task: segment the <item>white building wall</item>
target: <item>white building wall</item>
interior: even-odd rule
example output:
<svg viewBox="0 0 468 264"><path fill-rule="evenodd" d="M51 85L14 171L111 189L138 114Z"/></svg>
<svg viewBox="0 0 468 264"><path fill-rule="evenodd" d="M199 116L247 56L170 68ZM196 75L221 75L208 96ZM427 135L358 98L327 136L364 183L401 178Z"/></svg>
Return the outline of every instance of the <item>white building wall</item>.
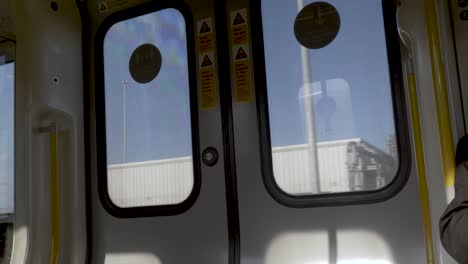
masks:
<svg viewBox="0 0 468 264"><path fill-rule="evenodd" d="M348 161L347 148L348 144L352 142L351 140L339 141L327 143L319 143L318 148L319 171L320 177L320 193L330 193L347 192L351 191L349 181L350 177L347 165Z"/></svg>
<svg viewBox="0 0 468 264"><path fill-rule="evenodd" d="M115 165L108 166L108 189L110 197L115 204L121 207L131 207L157 205L176 204L186 200L192 189L193 181L192 158L179 158L174 159ZM313 194L316 178L309 173L307 145L297 145L273 148L273 167L275 180L285 192L296 195L305 194ZM347 167L347 147L350 142L360 143L359 139L318 143L318 155L321 193L338 192L346 192L351 190L349 186L349 175Z"/></svg>
<svg viewBox="0 0 468 264"><path fill-rule="evenodd" d="M273 167L275 179L281 189L286 192L293 195L304 194L315 194L316 176L309 173L308 150L308 145L298 145L283 147L273 149ZM319 170L320 193L328 193L345 192L350 191L349 184L349 175L347 165L347 147L350 142L360 142L357 138L356 140L348 140L318 143L317 147L317 151Z"/></svg>
<svg viewBox="0 0 468 264"><path fill-rule="evenodd" d="M281 189L287 193L293 195L310 193L314 189L315 183L314 177L309 172L308 152L307 145L297 145L293 146L274 148L272 152L273 156L273 172L276 182Z"/></svg>
<svg viewBox="0 0 468 264"><path fill-rule="evenodd" d="M161 205L176 204L183 202L190 194L194 183L193 178L192 158L180 158L174 159L134 163L119 165L112 165L108 167L108 191L111 199L118 207L135 207Z"/></svg>

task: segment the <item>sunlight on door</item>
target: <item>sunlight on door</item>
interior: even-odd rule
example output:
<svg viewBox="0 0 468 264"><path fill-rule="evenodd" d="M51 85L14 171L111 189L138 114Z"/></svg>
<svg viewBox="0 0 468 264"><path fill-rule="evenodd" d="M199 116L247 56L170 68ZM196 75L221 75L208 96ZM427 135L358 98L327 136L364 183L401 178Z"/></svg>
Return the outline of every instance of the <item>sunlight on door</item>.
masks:
<svg viewBox="0 0 468 264"><path fill-rule="evenodd" d="M361 230L356 230L317 231L291 232L282 234L272 241L268 248L265 260L265 264L282 264L286 263L291 264L394 264L392 253L386 241L377 233L367 230Z"/></svg>
<svg viewBox="0 0 468 264"><path fill-rule="evenodd" d="M127 264L131 263L146 264L162 264L162 263L158 257L152 254L148 253L108 253L105 257L104 264Z"/></svg>

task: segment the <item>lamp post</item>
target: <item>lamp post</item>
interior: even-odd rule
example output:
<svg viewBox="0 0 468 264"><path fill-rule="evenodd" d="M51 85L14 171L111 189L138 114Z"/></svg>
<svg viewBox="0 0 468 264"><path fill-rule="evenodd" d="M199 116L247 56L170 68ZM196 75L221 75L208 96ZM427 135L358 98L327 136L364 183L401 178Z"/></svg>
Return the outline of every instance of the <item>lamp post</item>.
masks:
<svg viewBox="0 0 468 264"><path fill-rule="evenodd" d="M314 123L313 96L311 84L310 71L310 65L308 53L308 49L302 45L300 45L301 51L301 58L303 90L303 94L306 118L308 152L309 160L308 165L309 163L309 174L313 174L316 183L312 183L312 192L317 193L321 193L320 180L318 158L317 152L316 141L315 127ZM303 9L304 5L304 0L297 0L297 7L299 12Z"/></svg>
<svg viewBox="0 0 468 264"><path fill-rule="evenodd" d="M127 119L127 87L129 83L128 80L124 80L122 81L123 89L123 149L124 163L127 163L127 123L126 125Z"/></svg>

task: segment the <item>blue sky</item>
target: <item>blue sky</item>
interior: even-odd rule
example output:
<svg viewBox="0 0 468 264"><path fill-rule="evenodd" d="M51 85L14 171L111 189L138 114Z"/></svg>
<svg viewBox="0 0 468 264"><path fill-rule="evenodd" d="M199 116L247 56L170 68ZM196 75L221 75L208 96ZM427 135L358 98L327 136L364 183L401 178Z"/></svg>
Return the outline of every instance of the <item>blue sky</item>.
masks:
<svg viewBox="0 0 468 264"><path fill-rule="evenodd" d="M14 116L14 107L13 103L14 97L14 64L12 63L0 65L0 150L0 181L2 180L5 173L5 168L8 168L8 172L9 174L13 172L13 128L14 124L13 120Z"/></svg>
<svg viewBox="0 0 468 264"><path fill-rule="evenodd" d="M186 47L185 24L182 15L173 8L115 24L107 34L104 44L108 158L108 164L122 163L125 158L123 151L123 81L128 80L127 97L127 162L144 161L187 156L191 155L191 142L188 75ZM341 17L341 29L336 39L327 47L317 50L310 50L310 76L314 83L315 125L318 141L324 141L354 138L361 138L383 149L388 136L395 134L381 1L374 0L328 1L336 7ZM272 0L263 5L263 20L271 131L273 147L306 143L306 133L301 92L302 78L300 47L294 36L293 26L297 11L296 1ZM132 80L128 68L128 61L134 49L145 43L152 43L160 49L162 56L162 67L157 79L147 84L139 84ZM331 113L323 103L325 88L328 94L327 100L336 103L336 110Z"/></svg>
<svg viewBox="0 0 468 264"><path fill-rule="evenodd" d="M168 9L116 24L107 33L104 45L106 109L107 141L108 164L122 163L125 159L123 141L124 133L123 111L123 88L122 81L128 80L127 95L127 162L131 162L189 156L191 155L191 133L188 74L185 22L183 17L176 9ZM156 79L147 84L140 84L134 81L130 75L128 67L129 59L133 51L139 46L146 43L151 43L158 47L162 55L162 65L161 70Z"/></svg>
<svg viewBox="0 0 468 264"><path fill-rule="evenodd" d="M381 1L371 0L336 0L328 2L335 6L340 15L341 21L340 31L335 40L327 46L318 50L309 50L310 77L315 84L314 93L320 92L327 83L328 94L338 107L333 115L327 114L325 110L317 105L322 97L321 93L315 96L315 126L318 141L325 141L352 138L362 138L375 145L384 148L387 137L394 134L394 128L391 95ZM302 103L299 98L302 81L301 59L300 47L294 35L293 27L297 9L296 1L272 0L262 6L267 76L272 142L274 146L280 146L305 143L306 139L306 131ZM313 1L305 1L305 5Z"/></svg>

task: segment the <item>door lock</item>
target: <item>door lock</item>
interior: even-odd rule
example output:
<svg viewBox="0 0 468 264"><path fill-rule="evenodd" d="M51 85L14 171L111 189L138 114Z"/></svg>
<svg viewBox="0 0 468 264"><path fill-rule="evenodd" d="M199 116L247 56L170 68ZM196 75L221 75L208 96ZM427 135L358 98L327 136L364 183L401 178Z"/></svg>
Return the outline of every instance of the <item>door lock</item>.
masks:
<svg viewBox="0 0 468 264"><path fill-rule="evenodd" d="M204 150L202 155L202 159L205 164L206 165L210 167L215 166L219 158L219 154L217 150L216 149L212 147L209 147Z"/></svg>

